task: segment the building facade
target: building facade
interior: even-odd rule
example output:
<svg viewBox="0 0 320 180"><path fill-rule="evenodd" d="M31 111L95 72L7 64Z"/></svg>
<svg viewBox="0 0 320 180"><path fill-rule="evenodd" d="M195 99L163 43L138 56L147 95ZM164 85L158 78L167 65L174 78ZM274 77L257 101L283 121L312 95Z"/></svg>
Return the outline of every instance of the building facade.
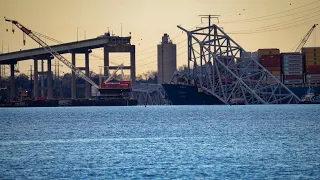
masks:
<svg viewBox="0 0 320 180"><path fill-rule="evenodd" d="M173 75L176 70L177 63L176 62L176 45L172 43L173 42L169 39L169 35L165 34L164 34L162 38L162 40L161 44L159 44L157 49L158 53L158 84L163 84L168 83L171 79Z"/></svg>

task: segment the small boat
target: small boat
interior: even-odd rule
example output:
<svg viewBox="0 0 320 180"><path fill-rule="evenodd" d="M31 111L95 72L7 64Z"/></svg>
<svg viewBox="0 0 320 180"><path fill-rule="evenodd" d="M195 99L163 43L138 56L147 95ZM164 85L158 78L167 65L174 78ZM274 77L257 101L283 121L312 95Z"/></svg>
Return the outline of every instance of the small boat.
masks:
<svg viewBox="0 0 320 180"><path fill-rule="evenodd" d="M243 98L232 98L230 101L230 105L245 105L246 103L245 104L245 99Z"/></svg>
<svg viewBox="0 0 320 180"><path fill-rule="evenodd" d="M315 93L313 89L309 88L307 92L303 97L302 95L301 102L303 104L320 104L320 95Z"/></svg>

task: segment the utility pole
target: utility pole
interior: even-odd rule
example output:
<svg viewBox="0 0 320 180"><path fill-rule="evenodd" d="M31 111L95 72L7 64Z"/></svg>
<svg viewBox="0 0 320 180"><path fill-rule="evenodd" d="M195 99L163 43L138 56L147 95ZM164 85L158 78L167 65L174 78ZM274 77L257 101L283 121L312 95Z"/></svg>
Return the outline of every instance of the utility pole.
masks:
<svg viewBox="0 0 320 180"><path fill-rule="evenodd" d="M63 65L61 65L60 66L59 61L55 60L55 65L54 63L55 69L55 74L54 85L55 95L53 95L57 98L59 98L63 97L63 95L61 85L59 73L60 71L59 67Z"/></svg>
<svg viewBox="0 0 320 180"><path fill-rule="evenodd" d="M77 42L78 40L78 31L79 27L77 27Z"/></svg>
<svg viewBox="0 0 320 180"><path fill-rule="evenodd" d="M122 36L122 22L121 24L121 38Z"/></svg>
<svg viewBox="0 0 320 180"><path fill-rule="evenodd" d="M57 69L58 73L57 72L58 76L58 81L60 78L60 74L59 76L60 69L59 71L60 67L59 69L60 65L58 60L58 71Z"/></svg>

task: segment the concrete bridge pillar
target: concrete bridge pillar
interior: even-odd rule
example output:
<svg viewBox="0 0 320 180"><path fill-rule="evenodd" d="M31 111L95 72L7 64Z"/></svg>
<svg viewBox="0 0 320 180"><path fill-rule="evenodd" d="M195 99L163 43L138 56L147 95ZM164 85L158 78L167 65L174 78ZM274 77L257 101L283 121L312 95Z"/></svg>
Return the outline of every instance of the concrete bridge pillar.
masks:
<svg viewBox="0 0 320 180"><path fill-rule="evenodd" d="M45 97L44 86L44 62L42 58L41 60L41 73L40 77L41 81L41 87L40 91L41 93L41 97Z"/></svg>
<svg viewBox="0 0 320 180"><path fill-rule="evenodd" d="M109 50L107 45L105 45L104 48L104 76L109 76L109 67L108 69L109 63Z"/></svg>
<svg viewBox="0 0 320 180"><path fill-rule="evenodd" d="M39 91L38 86L39 88L38 83L38 59L34 59L34 98L40 97L39 96Z"/></svg>
<svg viewBox="0 0 320 180"><path fill-rule="evenodd" d="M72 90L71 94L71 98L73 99L76 99L76 87L77 89L76 84L76 76L74 71L72 71L72 83L71 92ZM76 67L76 59L75 54L76 53L72 52L72 65Z"/></svg>
<svg viewBox="0 0 320 180"><path fill-rule="evenodd" d="M133 45L131 46L130 55L130 65L131 67L130 74L132 82L132 84L135 84L136 80L136 73L135 58L135 46Z"/></svg>
<svg viewBox="0 0 320 180"><path fill-rule="evenodd" d="M89 53L91 52L87 51L85 53L85 73L88 78L90 76L89 67ZM85 85L85 98L88 99L90 98L91 94L91 86L86 80Z"/></svg>
<svg viewBox="0 0 320 180"><path fill-rule="evenodd" d="M52 85L52 75L51 64L51 60L52 59L48 58L47 69L47 98L50 99L52 98L52 90L53 92Z"/></svg>
<svg viewBox="0 0 320 180"><path fill-rule="evenodd" d="M10 99L11 101L15 100L15 83L14 70L14 66L15 64L13 63L11 64L10 65Z"/></svg>

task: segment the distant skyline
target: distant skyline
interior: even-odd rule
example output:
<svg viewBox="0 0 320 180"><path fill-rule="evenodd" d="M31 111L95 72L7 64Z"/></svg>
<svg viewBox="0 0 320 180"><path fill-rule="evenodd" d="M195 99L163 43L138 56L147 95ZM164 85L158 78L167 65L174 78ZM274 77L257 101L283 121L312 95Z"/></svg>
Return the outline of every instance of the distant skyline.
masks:
<svg viewBox="0 0 320 180"><path fill-rule="evenodd" d="M45 0L0 0L0 18L6 17L17 20L30 29L63 42L77 41L77 28L79 40L94 38L103 34L109 29L116 35L121 35L121 23L123 36L129 36L130 31L132 36L132 44L136 45L136 55L137 75L150 70L156 70L157 64L157 46L160 42L163 34L167 32L177 47L177 67L187 63L187 47L186 35L178 29L177 25L190 29L203 25L207 25L207 21L201 24L200 14L221 14L219 26L247 51L255 51L260 48L278 48L283 52L289 52L308 31L312 25L320 22L320 0L314 0L226 0L119 0L115 1L107 0L94 0L90 1L80 0L57 0L53 1ZM16 28L15 35L11 31L11 24L5 22L4 19L0 19L0 52L2 48L2 40L4 52L8 51L9 44L9 52L40 47L28 37L25 47L22 42L22 32ZM129 64L129 54L111 54L112 62ZM104 62L91 56L90 69L97 73ZM19 71L28 74L29 66L33 64L32 60L19 62ZM313 34L305 46L319 46L319 35ZM77 55L77 66L82 66L85 58ZM103 57L102 49L96 49L92 53ZM61 70L66 73L71 73L69 69L64 66ZM70 60L70 55L64 56Z"/></svg>

